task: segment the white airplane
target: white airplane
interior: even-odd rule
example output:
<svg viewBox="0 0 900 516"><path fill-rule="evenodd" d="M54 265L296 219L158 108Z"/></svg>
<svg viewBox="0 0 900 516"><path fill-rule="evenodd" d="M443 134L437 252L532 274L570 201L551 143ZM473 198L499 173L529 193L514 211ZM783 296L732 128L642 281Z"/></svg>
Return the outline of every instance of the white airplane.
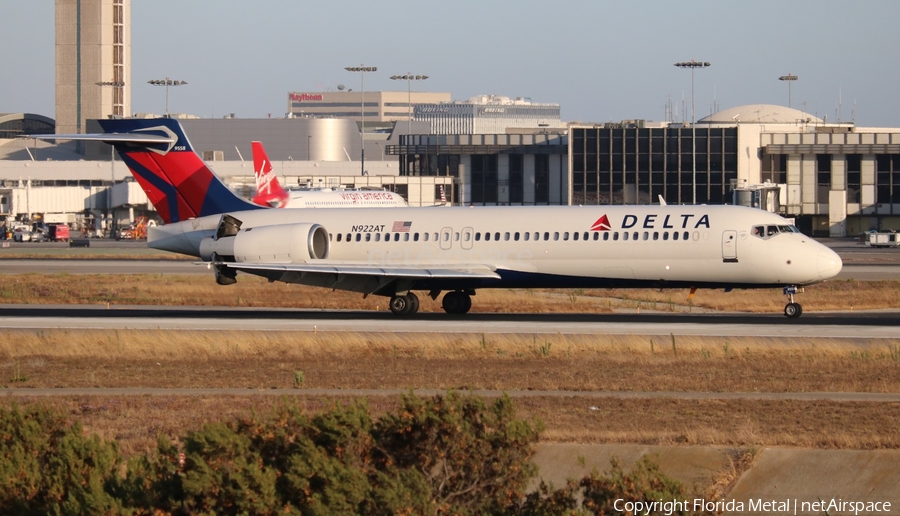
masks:
<svg viewBox="0 0 900 516"><path fill-rule="evenodd" d="M312 208L367 207L395 207L408 206L402 196L392 192L379 190L339 189L328 188L285 190L280 184L272 168L271 163L261 142L253 141L252 147L257 193L251 200L258 205L279 208Z"/></svg>
<svg viewBox="0 0 900 516"><path fill-rule="evenodd" d="M303 284L390 297L390 310L397 315L414 314L419 308L418 290L435 299L443 293L442 308L451 315L469 312L475 292L483 288L690 288L783 288L789 300L783 311L787 317L799 317L803 307L793 299L799 288L837 276L843 264L837 253L801 233L782 217L762 210L738 206L674 205L604 206L404 208L307 210L281 210L265 208L241 199L228 189L196 155L177 120L169 119L99 120L105 134L28 136L46 139L89 139L113 143L166 224L149 230L148 247L200 257L214 271L218 284L234 284L238 272L261 276L273 281Z"/></svg>

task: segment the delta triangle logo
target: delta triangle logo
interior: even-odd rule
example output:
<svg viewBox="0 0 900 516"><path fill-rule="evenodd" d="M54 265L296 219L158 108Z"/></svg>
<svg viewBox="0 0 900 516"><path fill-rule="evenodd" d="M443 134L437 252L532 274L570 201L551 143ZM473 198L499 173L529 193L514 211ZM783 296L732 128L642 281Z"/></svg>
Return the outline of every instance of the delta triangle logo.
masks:
<svg viewBox="0 0 900 516"><path fill-rule="evenodd" d="M592 226L590 231L611 231L611 226L607 217L605 214L599 218Z"/></svg>

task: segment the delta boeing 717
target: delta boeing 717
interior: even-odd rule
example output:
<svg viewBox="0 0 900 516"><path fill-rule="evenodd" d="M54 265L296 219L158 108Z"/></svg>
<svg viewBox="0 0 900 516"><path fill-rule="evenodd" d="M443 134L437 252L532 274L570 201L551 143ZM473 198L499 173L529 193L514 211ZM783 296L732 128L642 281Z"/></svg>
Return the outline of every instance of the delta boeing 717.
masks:
<svg viewBox="0 0 900 516"><path fill-rule="evenodd" d="M783 314L797 318L803 310L793 297L799 288L836 277L843 264L835 252L802 233L781 216L758 209L724 205L638 205L422 208L271 209L243 200L228 189L196 154L176 119L101 119L102 135L41 135L36 138L97 140L113 144L166 224L149 229L148 247L199 257L213 270L218 284L234 284L240 272L273 280L388 297L391 311L398 315L413 315L419 308L418 292L441 300L443 309L452 315L469 312L476 291L489 288L654 288L688 289L781 288L789 298Z"/></svg>

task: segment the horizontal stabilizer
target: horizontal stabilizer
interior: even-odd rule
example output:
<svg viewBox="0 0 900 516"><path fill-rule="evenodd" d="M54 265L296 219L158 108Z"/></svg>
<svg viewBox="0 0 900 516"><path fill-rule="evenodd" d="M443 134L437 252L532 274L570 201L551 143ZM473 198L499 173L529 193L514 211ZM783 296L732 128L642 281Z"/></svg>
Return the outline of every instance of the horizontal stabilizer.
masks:
<svg viewBox="0 0 900 516"><path fill-rule="evenodd" d="M31 135L20 136L20 138L47 140L63 140L94 141L116 143L134 143L157 144L171 144L177 142L177 137L173 135L169 136L146 134L128 133L95 133L91 134L53 134Z"/></svg>

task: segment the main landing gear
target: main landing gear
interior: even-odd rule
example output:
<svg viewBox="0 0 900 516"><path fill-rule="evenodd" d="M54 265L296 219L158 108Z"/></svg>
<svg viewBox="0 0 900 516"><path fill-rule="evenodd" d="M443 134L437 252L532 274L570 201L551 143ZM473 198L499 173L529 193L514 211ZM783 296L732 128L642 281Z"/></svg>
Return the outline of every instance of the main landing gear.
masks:
<svg viewBox="0 0 900 516"><path fill-rule="evenodd" d="M442 308L449 314L455 314L459 315L467 313L470 309L472 305L471 297L469 293L464 291L451 291L444 295L442 302Z"/></svg>
<svg viewBox="0 0 900 516"><path fill-rule="evenodd" d="M442 300L442 308L449 314L454 314L459 315L467 313L471 308L472 304L471 295L475 292L467 291L450 291L445 294ZM389 304L389 308L394 315L403 316L413 315L418 311L420 303L418 298L413 292L409 292L404 295L395 295L391 297ZM434 290L430 295L432 299L436 299L440 292Z"/></svg>
<svg viewBox="0 0 900 516"><path fill-rule="evenodd" d="M405 295L399 296L398 295L392 296L389 305L391 312L395 315L402 315L400 316L411 315L417 313L420 304L417 296L413 292L409 292Z"/></svg>
<svg viewBox="0 0 900 516"><path fill-rule="evenodd" d="M802 313L802 306L798 303L794 302L794 294L801 293L804 291L796 286L787 286L783 288L783 293L787 296L789 300L784 309L784 315L790 318L798 318Z"/></svg>

